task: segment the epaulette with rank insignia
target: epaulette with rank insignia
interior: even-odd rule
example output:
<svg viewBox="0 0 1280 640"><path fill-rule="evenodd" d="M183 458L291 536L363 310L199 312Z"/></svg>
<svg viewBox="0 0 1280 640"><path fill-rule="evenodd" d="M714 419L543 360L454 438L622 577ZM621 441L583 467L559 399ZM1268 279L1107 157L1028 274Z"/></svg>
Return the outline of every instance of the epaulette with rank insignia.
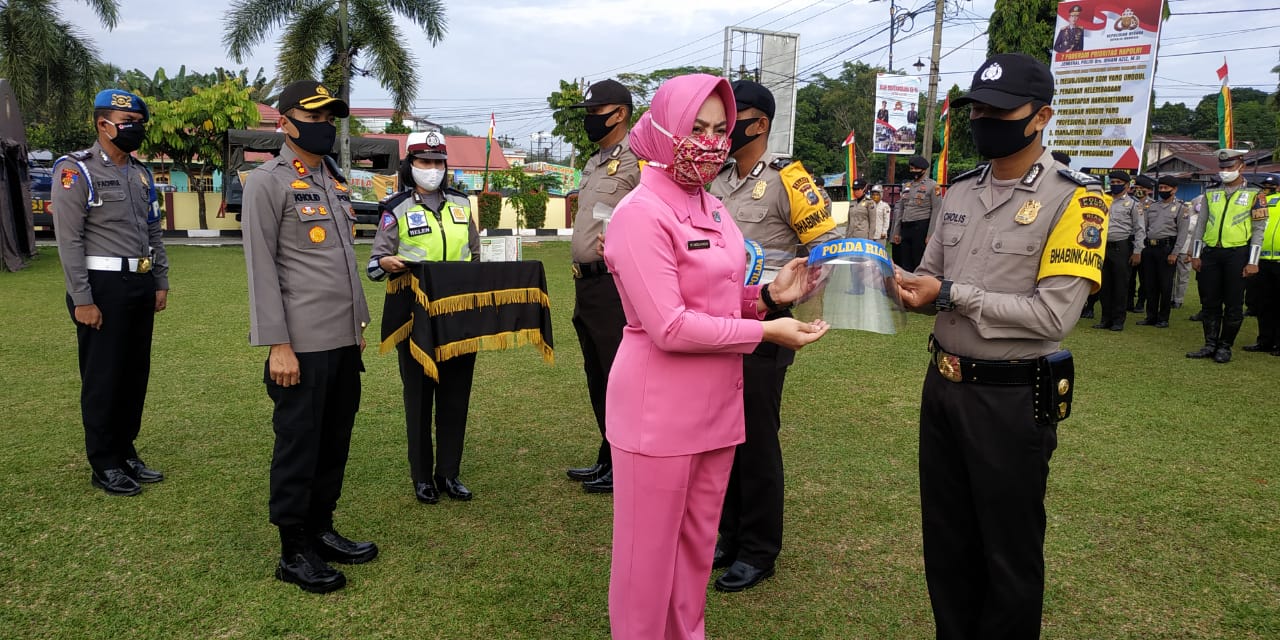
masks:
<svg viewBox="0 0 1280 640"><path fill-rule="evenodd" d="M780 171L793 163L794 159L787 157L777 157L767 165L776 170Z"/></svg>
<svg viewBox="0 0 1280 640"><path fill-rule="evenodd" d="M990 165L983 165L962 173L952 178L949 184L953 185L965 180L978 176L984 173L989 166Z"/></svg>
<svg viewBox="0 0 1280 640"><path fill-rule="evenodd" d="M1096 186L1100 188L1102 184L1100 180L1094 176L1070 169L1059 169L1058 174L1081 186L1090 187Z"/></svg>
<svg viewBox="0 0 1280 640"><path fill-rule="evenodd" d="M85 149L83 150L75 151L66 155L76 160L81 161L87 160L92 157L92 153L91 149Z"/></svg>
<svg viewBox="0 0 1280 640"><path fill-rule="evenodd" d="M403 201L413 195L413 190L404 190L386 197L378 202L379 208L391 211Z"/></svg>
<svg viewBox="0 0 1280 640"><path fill-rule="evenodd" d="M452 187L444 187L441 192L446 195L452 195L457 196L461 198L469 200L469 196L464 192Z"/></svg>

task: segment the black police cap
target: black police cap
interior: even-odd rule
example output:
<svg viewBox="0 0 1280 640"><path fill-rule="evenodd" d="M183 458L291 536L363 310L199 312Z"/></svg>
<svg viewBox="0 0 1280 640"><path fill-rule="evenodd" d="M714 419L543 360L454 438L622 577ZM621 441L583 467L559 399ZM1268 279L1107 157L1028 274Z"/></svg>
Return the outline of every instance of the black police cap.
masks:
<svg viewBox="0 0 1280 640"><path fill-rule="evenodd" d="M983 63L973 76L969 92L953 101L950 105L957 107L976 102L1002 109L1013 109L1034 101L1051 104L1054 93L1054 81L1048 66L1032 57L1021 53L1007 53L993 56Z"/></svg>
<svg viewBox="0 0 1280 640"><path fill-rule="evenodd" d="M1140 175L1134 179L1136 185L1150 190L1156 186L1156 181L1148 176Z"/></svg>
<svg viewBox="0 0 1280 640"><path fill-rule="evenodd" d="M776 105L774 97L770 91L760 83L748 80L737 80L731 85L735 98L737 109L739 113L748 108L754 108L760 110L772 121L776 111Z"/></svg>
<svg viewBox="0 0 1280 640"><path fill-rule="evenodd" d="M1127 183L1131 180L1131 176L1127 171L1121 170L1114 170L1108 173L1108 180L1124 181L1123 182Z"/></svg>
<svg viewBox="0 0 1280 640"><path fill-rule="evenodd" d="M1271 187L1275 187L1280 186L1280 181L1274 176L1269 175L1262 180L1262 185Z"/></svg>
<svg viewBox="0 0 1280 640"><path fill-rule="evenodd" d="M1163 186L1178 187L1180 181L1174 176L1170 174L1166 174L1161 176L1158 180L1158 184Z"/></svg>
<svg viewBox="0 0 1280 640"><path fill-rule="evenodd" d="M630 91L617 80L607 79L592 84L585 93L583 101L573 105L572 108L582 108L605 105L625 105L629 107L633 107L633 100Z"/></svg>
<svg viewBox="0 0 1280 640"><path fill-rule="evenodd" d="M866 180L860 178L853 181L852 188L856 190L865 189L867 185Z"/></svg>
<svg viewBox="0 0 1280 640"><path fill-rule="evenodd" d="M928 169L930 165L929 161L919 155L912 155L909 160L909 166L913 168L922 169Z"/></svg>
<svg viewBox="0 0 1280 640"><path fill-rule="evenodd" d="M331 91L319 82L312 80L302 80L290 84L283 89L280 94L277 109L282 115L295 107L311 111L328 108L335 117L344 118L349 116L349 108L346 102L334 96Z"/></svg>

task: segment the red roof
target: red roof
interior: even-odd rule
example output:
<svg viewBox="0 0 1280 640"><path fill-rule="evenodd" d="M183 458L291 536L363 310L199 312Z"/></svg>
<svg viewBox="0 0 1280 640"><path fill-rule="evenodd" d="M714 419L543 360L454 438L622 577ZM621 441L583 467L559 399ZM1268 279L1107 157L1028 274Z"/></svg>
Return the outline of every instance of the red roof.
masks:
<svg viewBox="0 0 1280 640"><path fill-rule="evenodd" d="M261 103L257 103L257 107L260 115L260 121L264 124L271 124L273 128L281 114L274 108L270 106Z"/></svg>
<svg viewBox="0 0 1280 640"><path fill-rule="evenodd" d="M448 156L448 167L452 169L482 171L485 167L485 151L486 138L467 136L445 136ZM510 166L499 144L492 144L489 155L489 170L505 170ZM399 142L401 157L405 155L408 134L369 133L362 136L370 138L395 139Z"/></svg>

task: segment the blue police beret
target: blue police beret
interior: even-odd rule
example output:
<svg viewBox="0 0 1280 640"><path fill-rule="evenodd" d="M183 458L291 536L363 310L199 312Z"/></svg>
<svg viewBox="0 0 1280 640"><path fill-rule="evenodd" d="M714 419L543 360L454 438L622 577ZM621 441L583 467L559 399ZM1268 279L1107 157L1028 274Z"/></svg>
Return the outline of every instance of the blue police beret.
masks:
<svg viewBox="0 0 1280 640"><path fill-rule="evenodd" d="M119 89L105 89L96 94L94 102L94 109L109 109L139 113L143 116L143 120L149 120L149 110L142 98L132 93Z"/></svg>

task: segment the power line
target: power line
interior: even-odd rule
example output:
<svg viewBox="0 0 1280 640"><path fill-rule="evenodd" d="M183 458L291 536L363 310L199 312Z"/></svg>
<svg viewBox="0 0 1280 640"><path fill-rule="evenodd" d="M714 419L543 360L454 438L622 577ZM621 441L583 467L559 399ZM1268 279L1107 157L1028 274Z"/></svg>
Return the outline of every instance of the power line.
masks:
<svg viewBox="0 0 1280 640"><path fill-rule="evenodd" d="M1171 15L1200 15L1223 14L1248 13L1259 12L1280 11L1280 7L1273 7L1271 8L1260 8L1248 9L1226 10L1188 12L1171 13Z"/></svg>

